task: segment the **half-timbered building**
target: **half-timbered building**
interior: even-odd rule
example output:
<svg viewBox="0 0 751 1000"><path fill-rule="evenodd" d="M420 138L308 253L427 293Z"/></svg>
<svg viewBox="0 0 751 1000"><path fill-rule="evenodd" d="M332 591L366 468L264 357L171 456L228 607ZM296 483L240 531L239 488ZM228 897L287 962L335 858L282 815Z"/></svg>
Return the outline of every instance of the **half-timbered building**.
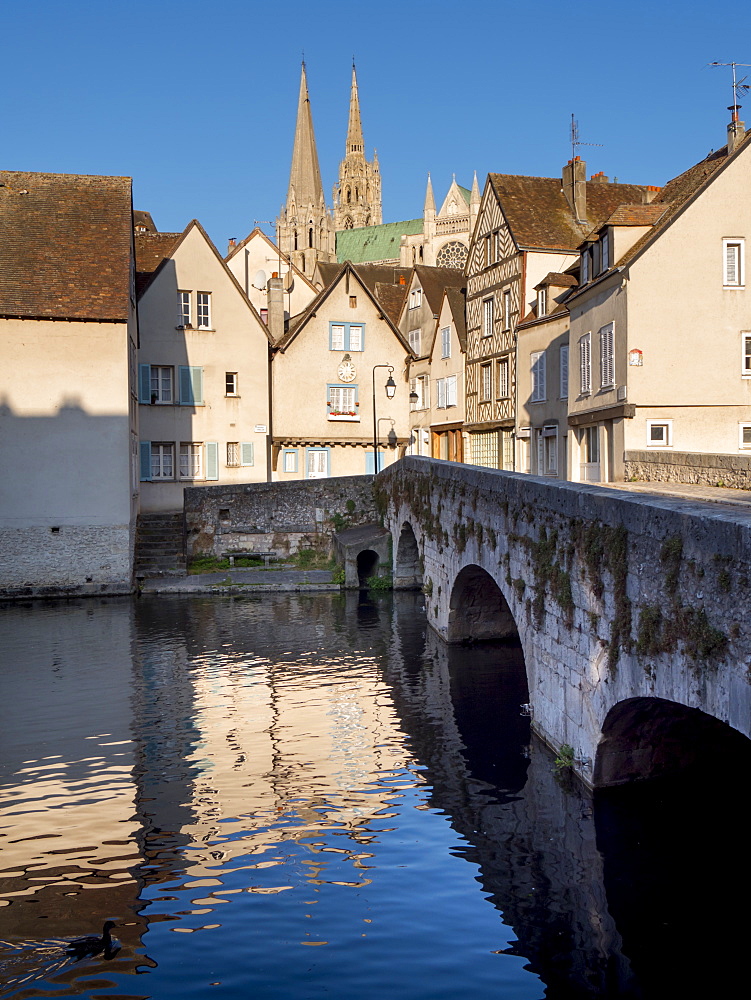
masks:
<svg viewBox="0 0 751 1000"><path fill-rule="evenodd" d="M508 469L518 468L514 433L517 407L516 326L536 301L536 287L548 273L563 273L578 259L577 247L593 226L607 218L621 203L650 202L659 189L612 183L601 174L586 182L585 164L577 157L565 166L562 179L498 174L488 174L466 268L467 286L466 428L469 442L468 462L489 467Z"/></svg>

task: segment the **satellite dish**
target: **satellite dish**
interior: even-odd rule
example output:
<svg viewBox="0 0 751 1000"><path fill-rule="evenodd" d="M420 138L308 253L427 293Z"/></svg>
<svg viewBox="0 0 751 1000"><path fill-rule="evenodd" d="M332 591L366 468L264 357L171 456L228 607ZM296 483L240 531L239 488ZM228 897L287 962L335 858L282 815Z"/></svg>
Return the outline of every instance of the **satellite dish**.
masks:
<svg viewBox="0 0 751 1000"><path fill-rule="evenodd" d="M267 286L267 277L266 272L261 268L256 274L254 278L252 283L254 287L260 290L265 290Z"/></svg>
<svg viewBox="0 0 751 1000"><path fill-rule="evenodd" d="M294 275L291 269L290 269L285 272L283 280L284 282L284 288L287 292L291 291L294 286Z"/></svg>

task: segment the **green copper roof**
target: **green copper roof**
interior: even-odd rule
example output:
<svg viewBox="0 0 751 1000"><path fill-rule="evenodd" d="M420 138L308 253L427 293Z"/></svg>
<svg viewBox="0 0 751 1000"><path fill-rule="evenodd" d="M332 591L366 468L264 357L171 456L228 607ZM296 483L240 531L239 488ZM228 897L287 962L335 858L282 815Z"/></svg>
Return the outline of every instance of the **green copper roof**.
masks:
<svg viewBox="0 0 751 1000"><path fill-rule="evenodd" d="M342 263L349 261L355 264L399 259L401 239L402 235L415 235L423 232L423 218L347 230L336 231L336 244L337 262Z"/></svg>
<svg viewBox="0 0 751 1000"><path fill-rule="evenodd" d="M471 190L464 187L460 185L457 185L460 191L468 204L470 203L471 197Z"/></svg>

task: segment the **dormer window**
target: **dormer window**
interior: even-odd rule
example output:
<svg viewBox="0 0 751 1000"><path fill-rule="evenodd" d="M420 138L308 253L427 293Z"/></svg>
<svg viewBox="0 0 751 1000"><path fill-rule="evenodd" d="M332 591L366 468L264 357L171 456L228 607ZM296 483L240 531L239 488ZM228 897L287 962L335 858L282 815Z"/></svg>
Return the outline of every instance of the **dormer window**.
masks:
<svg viewBox="0 0 751 1000"><path fill-rule="evenodd" d="M420 307L422 304L422 288L413 289L410 293L410 304L409 308L412 309Z"/></svg>
<svg viewBox="0 0 751 1000"><path fill-rule="evenodd" d="M609 241L609 235L606 229L601 236L600 245L601 249L600 262L601 266L600 269L602 273L608 270L610 266Z"/></svg>
<svg viewBox="0 0 751 1000"><path fill-rule="evenodd" d="M584 285L590 280L590 258L589 247L587 246L582 250L581 257L581 284Z"/></svg>
<svg viewBox="0 0 751 1000"><path fill-rule="evenodd" d="M538 290L537 297L537 317L540 318L547 315L547 288L543 287Z"/></svg>

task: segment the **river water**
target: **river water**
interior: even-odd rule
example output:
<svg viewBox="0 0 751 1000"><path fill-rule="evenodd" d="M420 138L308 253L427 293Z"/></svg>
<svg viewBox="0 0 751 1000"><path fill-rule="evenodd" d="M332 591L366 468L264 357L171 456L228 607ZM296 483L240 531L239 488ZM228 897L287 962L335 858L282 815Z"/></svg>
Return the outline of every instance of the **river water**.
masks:
<svg viewBox="0 0 751 1000"><path fill-rule="evenodd" d="M556 769L519 709L528 698L522 654L513 644L449 649L431 634L419 595L274 594L225 598L184 597L14 605L0 612L0 996L135 998L251 997L255 1000L375 1000L658 997L741 994L727 987L743 969L748 878L745 826L728 788L674 788L593 798ZM65 952L72 937L100 932L105 919L115 920L119 952L76 959Z"/></svg>

